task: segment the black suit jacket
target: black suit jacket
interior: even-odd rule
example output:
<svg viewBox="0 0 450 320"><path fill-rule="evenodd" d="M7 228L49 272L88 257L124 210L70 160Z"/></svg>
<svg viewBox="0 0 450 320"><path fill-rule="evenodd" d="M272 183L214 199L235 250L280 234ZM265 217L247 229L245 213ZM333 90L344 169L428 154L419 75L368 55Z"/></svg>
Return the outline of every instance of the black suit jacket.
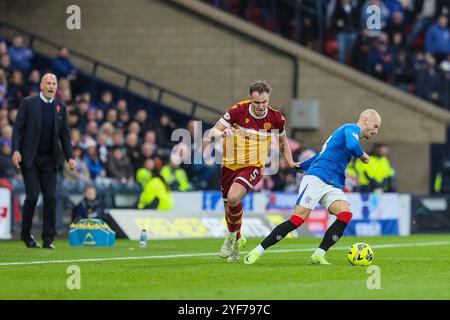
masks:
<svg viewBox="0 0 450 320"><path fill-rule="evenodd" d="M12 143L12 151L20 151L22 158L22 164L27 168L31 167L34 161L39 144L41 128L41 100L39 95L28 97L23 99L19 108L13 130ZM61 146L65 156L66 160L73 158L70 136L70 129L68 124L66 106L60 101L55 98L53 102L54 122L55 126L53 144L53 154L55 158L55 164L57 166L60 154Z"/></svg>

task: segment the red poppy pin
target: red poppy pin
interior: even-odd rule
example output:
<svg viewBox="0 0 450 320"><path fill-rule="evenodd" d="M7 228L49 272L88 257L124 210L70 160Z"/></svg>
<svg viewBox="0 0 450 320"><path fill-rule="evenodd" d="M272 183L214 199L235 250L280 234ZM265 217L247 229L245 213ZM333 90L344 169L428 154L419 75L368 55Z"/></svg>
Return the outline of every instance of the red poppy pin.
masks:
<svg viewBox="0 0 450 320"><path fill-rule="evenodd" d="M60 109L60 105L58 105L60 104L56 105L56 109L59 114Z"/></svg>

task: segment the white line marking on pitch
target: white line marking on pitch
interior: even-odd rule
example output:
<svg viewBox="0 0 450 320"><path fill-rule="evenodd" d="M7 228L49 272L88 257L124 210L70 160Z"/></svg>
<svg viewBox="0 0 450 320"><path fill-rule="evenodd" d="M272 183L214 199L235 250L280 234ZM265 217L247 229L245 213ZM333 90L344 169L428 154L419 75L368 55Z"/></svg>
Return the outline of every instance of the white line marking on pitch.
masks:
<svg viewBox="0 0 450 320"><path fill-rule="evenodd" d="M157 259L168 259L190 257L200 257L215 256L219 253L215 252L213 253L200 253L186 254L164 255L142 256L121 257L103 258L78 259L74 260L57 260L39 261L17 262L12 262L0 263L0 266L32 265L40 264L63 263L90 262L109 261L132 260ZM450 245L450 241L441 241L439 242L430 242L408 243L391 244L371 245L372 248L382 249L385 248L413 247L422 246L445 245ZM287 249L269 250L265 253L286 253L314 251L317 248L302 248L300 249ZM334 250L348 250L348 247L335 247ZM243 254L247 253L247 250L240 253Z"/></svg>

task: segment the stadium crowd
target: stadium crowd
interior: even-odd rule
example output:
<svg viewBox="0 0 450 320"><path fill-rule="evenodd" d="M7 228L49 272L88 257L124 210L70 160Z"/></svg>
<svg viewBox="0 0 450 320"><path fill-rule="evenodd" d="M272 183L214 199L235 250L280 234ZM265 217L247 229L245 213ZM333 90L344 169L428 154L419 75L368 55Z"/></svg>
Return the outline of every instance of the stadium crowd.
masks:
<svg viewBox="0 0 450 320"><path fill-rule="evenodd" d="M170 138L173 131L178 126L166 112L156 119L149 114L146 108L130 107L125 99L115 99L113 90L106 90L101 93L98 100L94 101L89 91L83 90L76 92L71 91L77 80L77 71L70 59L69 48L62 47L52 61L52 70L42 70L35 64L33 51L29 50L20 36L15 36L9 46L5 40L0 38L0 126L1 130L0 177L11 181L13 186L21 184L22 178L19 170L11 164L11 139L14 122L21 99L29 95L39 94L39 84L42 73L49 71L59 75L58 89L56 97L66 103L68 111L68 121L71 128L71 139L78 168L73 171L61 161L61 175L64 187L81 192L91 185L109 184L115 186L136 187L142 191L138 208L144 208L155 205L155 198L165 200L156 202L156 207L163 209L174 204L169 191L212 190L219 190L220 164L206 162L202 164L184 165L171 160L171 152L175 144ZM395 191L395 171L387 160L388 146L376 146L372 155L385 160L373 161L373 167L367 169L357 161L347 168L349 180L345 191L368 191L379 189L386 191ZM256 187L254 191L276 191L297 192L302 176L289 169L285 160L281 157L277 174L264 177ZM295 161L305 161L317 153L301 142L289 140ZM193 153L203 149L194 143L192 145L182 144L180 148L193 157ZM186 128L194 137L195 121L191 118L187 123Z"/></svg>
<svg viewBox="0 0 450 320"><path fill-rule="evenodd" d="M321 51L328 56L399 88L450 110L450 32L449 28L450 2L446 0L324 0L320 2L315 0L238 0L203 0L215 6L228 11L257 25L278 33L313 50ZM370 28L369 17L373 12L367 9L374 4L380 8L380 28Z"/></svg>

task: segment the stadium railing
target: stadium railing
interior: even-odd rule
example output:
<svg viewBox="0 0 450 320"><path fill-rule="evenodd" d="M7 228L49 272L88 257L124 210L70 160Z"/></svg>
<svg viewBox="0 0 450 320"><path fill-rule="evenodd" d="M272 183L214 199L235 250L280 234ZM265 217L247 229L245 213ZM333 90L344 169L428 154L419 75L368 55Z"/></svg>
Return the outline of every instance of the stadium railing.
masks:
<svg viewBox="0 0 450 320"><path fill-rule="evenodd" d="M153 101L160 105L164 105L164 98L168 96L183 103L183 106L188 105L190 106L190 110L184 113L192 118L196 118L198 108L199 109L219 116L220 112L212 107L194 99L190 98L171 89L159 85L150 81L129 73L114 66L95 59L69 47L71 55L80 59L84 62L91 66L90 70L87 74L93 79L91 86L91 95L96 97L96 87L98 80L99 69L104 69L123 79L122 90L130 90L131 82L135 82L146 87L147 91L156 90L156 94L157 98ZM0 20L0 31L6 30L24 35L29 38L28 45L31 50L34 50L35 43L40 42L52 48L59 49L64 45L55 42L44 37L37 35L5 21Z"/></svg>

